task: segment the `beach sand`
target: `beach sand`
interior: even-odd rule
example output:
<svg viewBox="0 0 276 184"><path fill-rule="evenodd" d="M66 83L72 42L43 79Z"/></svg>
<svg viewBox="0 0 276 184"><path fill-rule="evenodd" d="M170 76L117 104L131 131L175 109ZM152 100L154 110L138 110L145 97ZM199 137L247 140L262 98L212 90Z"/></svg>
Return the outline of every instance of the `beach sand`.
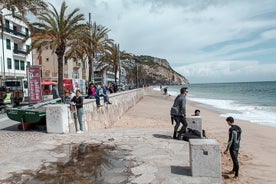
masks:
<svg viewBox="0 0 276 184"><path fill-rule="evenodd" d="M195 109L200 109L203 122L203 128L206 132L208 138L216 139L220 144L221 148L222 174L223 183L234 183L241 184L248 183L252 184L269 183L276 183L276 176L275 172L276 166L276 144L273 142L276 141L276 128L254 124L246 121L239 120L235 117L235 123L241 127L243 131L242 136L240 152L239 156L240 170L239 179L232 179L233 175L224 174L232 169L232 163L230 154L222 154L226 147L228 136L228 131L229 127L226 122L224 117L220 116L220 114L214 110L203 107L201 104L191 101L187 101L187 115L192 115ZM171 130L173 134L173 127L171 123L169 112L175 97L162 95L159 91L148 92L148 93L141 101L127 112L121 119L116 122L112 128L127 128L162 128Z"/></svg>

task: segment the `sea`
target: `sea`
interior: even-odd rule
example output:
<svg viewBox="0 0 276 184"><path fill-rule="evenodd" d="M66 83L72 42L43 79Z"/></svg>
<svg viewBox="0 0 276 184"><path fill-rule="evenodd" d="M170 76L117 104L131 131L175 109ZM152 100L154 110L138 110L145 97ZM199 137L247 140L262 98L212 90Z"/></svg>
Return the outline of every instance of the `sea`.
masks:
<svg viewBox="0 0 276 184"><path fill-rule="evenodd" d="M266 81L264 82L246 82L224 83L208 83L198 84L176 85L162 86L162 88L167 87L169 95L175 96L180 93L180 88L184 86L188 87L188 94L186 98L193 101L199 102L200 106L209 108L218 111L222 117L232 116L235 119L246 120L250 122L267 126L276 127L276 81ZM160 91L160 86L154 86L154 89Z"/></svg>

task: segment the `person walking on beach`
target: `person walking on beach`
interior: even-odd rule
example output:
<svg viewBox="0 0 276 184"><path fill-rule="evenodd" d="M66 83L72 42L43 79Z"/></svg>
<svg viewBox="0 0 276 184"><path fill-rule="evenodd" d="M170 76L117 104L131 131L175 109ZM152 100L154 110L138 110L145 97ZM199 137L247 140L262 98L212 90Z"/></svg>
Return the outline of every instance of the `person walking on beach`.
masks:
<svg viewBox="0 0 276 184"><path fill-rule="evenodd" d="M238 154L240 145L241 135L242 130L238 125L234 125L234 118L232 117L227 117L226 120L228 124L230 127L228 132L229 134L228 142L226 150L225 149L224 154L227 154L228 150L230 153L233 164L233 168L232 171L229 172L229 174L235 174L233 178L237 178L239 174L239 169Z"/></svg>
<svg viewBox="0 0 276 184"><path fill-rule="evenodd" d="M176 123L174 129L173 138L176 139L181 139L181 135L186 132L187 125L186 118L186 96L188 92L187 87L182 87L180 90L180 94L175 98L174 103L171 109L170 114L171 112L172 124L174 119ZM178 129L181 122L183 125L179 132L178 131ZM178 133L178 135L176 134Z"/></svg>
<svg viewBox="0 0 276 184"><path fill-rule="evenodd" d="M76 132L78 133L82 133L83 131L82 117L83 113L83 96L82 98L80 90L77 90L76 93L76 97L75 95L71 101L71 104L76 106L77 112L77 114L80 130Z"/></svg>

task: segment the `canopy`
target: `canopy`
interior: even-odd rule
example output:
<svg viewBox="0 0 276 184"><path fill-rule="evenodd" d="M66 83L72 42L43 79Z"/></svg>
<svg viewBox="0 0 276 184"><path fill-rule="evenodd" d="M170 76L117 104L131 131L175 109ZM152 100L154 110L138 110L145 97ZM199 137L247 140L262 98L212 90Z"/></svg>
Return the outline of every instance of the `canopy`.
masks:
<svg viewBox="0 0 276 184"><path fill-rule="evenodd" d="M49 81L42 81L42 83L40 84L45 85L57 85L57 82Z"/></svg>

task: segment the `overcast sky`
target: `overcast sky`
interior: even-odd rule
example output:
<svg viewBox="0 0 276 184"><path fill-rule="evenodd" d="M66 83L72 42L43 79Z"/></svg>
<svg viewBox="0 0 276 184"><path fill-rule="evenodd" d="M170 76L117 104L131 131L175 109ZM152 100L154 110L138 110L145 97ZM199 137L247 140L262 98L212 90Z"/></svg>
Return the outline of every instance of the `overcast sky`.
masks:
<svg viewBox="0 0 276 184"><path fill-rule="evenodd" d="M88 22L88 12L92 13L92 21L102 25L110 29L109 37L120 44L120 49L136 55L148 55L165 59L169 62L173 69L187 78L192 83L261 81L267 81L276 80L276 0L66 0L70 12L75 8L79 8L81 13L85 14ZM59 11L62 0L49 0Z"/></svg>

